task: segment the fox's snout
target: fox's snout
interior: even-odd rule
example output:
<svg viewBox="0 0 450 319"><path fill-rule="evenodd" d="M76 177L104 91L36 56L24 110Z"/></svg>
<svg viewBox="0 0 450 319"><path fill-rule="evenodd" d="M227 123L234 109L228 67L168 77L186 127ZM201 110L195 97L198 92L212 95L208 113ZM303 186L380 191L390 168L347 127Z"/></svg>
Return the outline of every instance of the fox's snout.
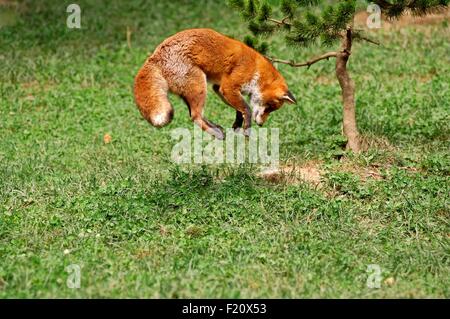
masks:
<svg viewBox="0 0 450 319"><path fill-rule="evenodd" d="M258 108L254 110L252 114L252 118L258 126L262 126L267 119L268 115L269 114L265 114L265 112L263 108Z"/></svg>

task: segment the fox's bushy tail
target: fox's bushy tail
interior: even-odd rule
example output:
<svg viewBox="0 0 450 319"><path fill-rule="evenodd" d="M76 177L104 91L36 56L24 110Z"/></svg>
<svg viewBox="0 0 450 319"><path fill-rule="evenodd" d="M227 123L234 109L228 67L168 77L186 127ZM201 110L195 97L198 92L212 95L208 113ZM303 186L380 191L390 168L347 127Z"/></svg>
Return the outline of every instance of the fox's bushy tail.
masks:
<svg viewBox="0 0 450 319"><path fill-rule="evenodd" d="M150 60L147 60L143 67L139 71L135 79L134 90L135 101L143 117L155 127L162 127L170 123L173 117L174 110L167 97L168 91L168 84L166 80L163 76L159 67Z"/></svg>

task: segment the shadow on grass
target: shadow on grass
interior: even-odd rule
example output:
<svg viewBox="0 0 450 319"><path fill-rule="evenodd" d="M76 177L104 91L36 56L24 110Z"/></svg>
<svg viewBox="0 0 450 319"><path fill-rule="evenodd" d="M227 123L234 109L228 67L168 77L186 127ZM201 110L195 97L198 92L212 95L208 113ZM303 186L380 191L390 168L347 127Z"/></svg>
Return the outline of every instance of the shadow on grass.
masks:
<svg viewBox="0 0 450 319"><path fill-rule="evenodd" d="M175 166L169 169L169 176L167 180L161 182L156 180L154 187L154 191L151 195L152 201L160 206L173 209L180 207L177 203L180 201L185 205L188 203L210 202L216 198L237 197L247 198L256 192L255 187L258 181L252 172L251 167L243 166L236 168L226 168L222 170L211 168L207 166L203 166L196 168L183 169L178 166Z"/></svg>

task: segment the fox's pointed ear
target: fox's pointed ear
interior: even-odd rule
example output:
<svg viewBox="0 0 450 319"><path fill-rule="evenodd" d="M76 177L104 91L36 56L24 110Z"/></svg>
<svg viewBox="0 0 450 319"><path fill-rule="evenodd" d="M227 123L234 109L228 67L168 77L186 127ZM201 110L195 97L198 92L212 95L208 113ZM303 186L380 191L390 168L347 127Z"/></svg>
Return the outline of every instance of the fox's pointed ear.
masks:
<svg viewBox="0 0 450 319"><path fill-rule="evenodd" d="M292 104L296 104L297 102L296 98L293 95L290 91L286 91L288 92L282 97L282 101L283 100L287 102Z"/></svg>

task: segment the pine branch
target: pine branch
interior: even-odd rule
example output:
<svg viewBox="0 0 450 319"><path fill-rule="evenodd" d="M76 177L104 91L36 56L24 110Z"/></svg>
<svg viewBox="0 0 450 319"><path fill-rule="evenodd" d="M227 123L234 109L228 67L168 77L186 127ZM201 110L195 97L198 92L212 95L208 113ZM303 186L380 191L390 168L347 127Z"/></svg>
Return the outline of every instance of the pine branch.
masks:
<svg viewBox="0 0 450 319"><path fill-rule="evenodd" d="M379 46L380 44L380 43L367 37L358 35L355 35L354 38L356 39L360 39L373 44Z"/></svg>
<svg viewBox="0 0 450 319"><path fill-rule="evenodd" d="M274 63L280 63L292 66L293 67L302 67L306 66L309 69L311 65L312 65L322 60L327 60L332 57L337 57L338 53L339 52L331 51L310 60L302 63L298 63L293 61L279 59L271 57L265 57L267 58Z"/></svg>
<svg viewBox="0 0 450 319"><path fill-rule="evenodd" d="M289 20L289 17L287 16L285 17L281 20L279 20L271 18L267 18L267 20L276 24L279 26L291 26L292 24L286 20Z"/></svg>
<svg viewBox="0 0 450 319"><path fill-rule="evenodd" d="M362 40L378 46L381 45L380 42L374 40L370 38L363 35L363 30L359 29L355 29L357 30L351 30L353 31L352 34L353 39L358 40ZM341 34L340 37L342 38L346 36L345 34Z"/></svg>
<svg viewBox="0 0 450 319"><path fill-rule="evenodd" d="M438 11L448 6L450 1L448 0L403 0L399 1L385 0L372 0L370 1L380 6L381 9L385 12L388 17L392 18L396 18L403 14L405 11L409 10L415 15L424 15L434 11Z"/></svg>

